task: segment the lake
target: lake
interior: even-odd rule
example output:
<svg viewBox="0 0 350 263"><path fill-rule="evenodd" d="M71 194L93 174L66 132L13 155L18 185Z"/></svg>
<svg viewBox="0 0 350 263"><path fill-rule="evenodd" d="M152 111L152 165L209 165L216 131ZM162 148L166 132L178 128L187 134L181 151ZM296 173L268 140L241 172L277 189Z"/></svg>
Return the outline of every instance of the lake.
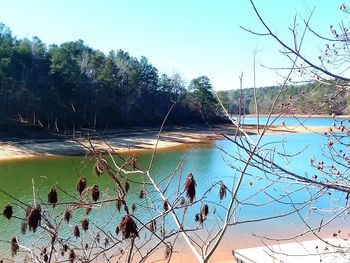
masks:
<svg viewBox="0 0 350 263"><path fill-rule="evenodd" d="M341 117L337 117L333 118L329 117L301 117L285 116L281 116L277 118L273 116L269 117L264 115L260 116L259 117L259 123L261 124L272 123L272 121L274 125L281 125L285 122L285 125L302 125L300 124L307 126L333 126L335 123L338 127L342 122L344 126L349 126L349 118ZM257 122L257 116L247 115L242 118L241 122L247 124L256 124Z"/></svg>
<svg viewBox="0 0 350 263"><path fill-rule="evenodd" d="M292 231L306 229L301 221L300 214L313 226L317 226L321 220L328 220L335 208L345 204L345 196L334 193L322 195L318 198L312 199L313 195L319 193L320 189L316 187L304 189L305 185L292 180L275 180L269 176L267 171L260 170L255 167L249 167L238 192L238 198L241 203L237 207L234 214L236 222L272 216L289 212L293 210L290 199L294 202L296 207L300 207L299 215L293 212L290 216L272 220L275 227L271 228L271 222L260 222L233 226L227 235L249 239L253 233L260 235L287 235ZM93 161L83 157L71 156L58 156L54 157L25 160L5 161L0 163L0 188L6 191L22 201L33 203L32 181L38 189L36 199L46 202L49 189L56 184L67 192L76 196L75 183L79 176L86 176L89 185L97 184L103 196L108 197L113 194L114 186L106 174L96 177L93 171ZM227 187L231 189L243 165L240 161L234 160L230 155L240 154L246 159L245 152L239 151L234 144L224 139L219 139L210 144L191 147L188 151L184 150L162 151L157 153L152 171L152 176L163 188L167 183L161 180L165 177L172 174L180 162L181 163L173 178L182 178L180 185L177 179L171 182L166 192L170 201L174 199L178 187L183 188L183 181L188 173L192 172L197 183L196 194L197 200L214 182L223 181ZM327 138L315 133L290 133L269 135L263 137L261 153L265 156L275 155L275 160L280 165L296 173L310 178L319 172L310 165L310 158L317 160L326 160L324 156L328 153ZM0 255L8 255L8 240L17 235L23 244L29 244L39 237L40 233L33 234L28 231L24 236L20 232L21 220L17 219L8 220L1 216L0 221ZM114 233L115 227L123 214L116 212L114 204L98 209L94 208L88 216L92 223L103 222L104 230ZM228 197L219 203L218 187L214 187L206 196L204 202L209 204L209 217L207 223L216 222L217 218L225 215L222 208L228 205ZM141 208L147 204L144 198L141 202L138 197L140 186L131 183L130 192L127 197L127 202L140 204L135 213L141 221L149 216L149 211ZM80 210L73 213L73 219L61 234L62 238L71 235L74 225L79 223L85 212ZM186 213L185 224L195 226L194 217L202 204L198 203L188 209ZM157 208L161 209L162 204L157 194L150 186L144 185L150 198L154 201ZM311 123L318 123L323 126L332 125L333 118L314 118L307 121ZM138 165L146 167L149 162L151 153L137 154L139 160ZM47 211L56 217L61 216L65 206L59 206ZM8 203L13 201L8 196L1 194L0 207L4 207ZM58 189L59 201L72 199ZM13 213L20 217L24 218L24 211L16 206ZM342 225L340 221L334 221L330 228L335 228ZM142 181L141 175L133 175L131 179L135 181ZM169 225L173 224L169 215L166 220ZM271 203L271 196L280 201ZM88 234L82 232L82 238L88 238ZM293 119L284 119L289 124ZM252 136L253 141L257 141L257 136ZM344 153L348 154L348 149L344 148ZM311 210L316 206L319 210ZM306 201L307 205L302 204ZM311 197L312 201L308 202Z"/></svg>

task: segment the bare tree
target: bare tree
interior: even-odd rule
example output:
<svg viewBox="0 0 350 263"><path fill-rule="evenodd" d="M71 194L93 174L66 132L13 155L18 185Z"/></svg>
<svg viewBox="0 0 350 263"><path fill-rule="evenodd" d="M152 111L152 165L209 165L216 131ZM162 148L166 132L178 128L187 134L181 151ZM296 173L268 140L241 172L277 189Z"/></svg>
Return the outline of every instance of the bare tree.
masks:
<svg viewBox="0 0 350 263"><path fill-rule="evenodd" d="M310 166L314 169L304 172L300 169L293 169L287 164L300 153L292 153L289 149L284 147L282 142L270 143L268 148L261 148L254 152L251 145L232 140L240 149L244 149L248 155L253 154L248 164L259 170L263 175L256 177L275 185L282 184L284 191L276 195L271 194L268 190L268 184L261 190L269 197L271 202L275 202L292 207L294 211L306 229L300 233L292 233L284 238L268 235L259 237L273 242L295 240L308 234L325 242L326 245L333 246L324 239L323 229L338 220L347 220L350 186L348 164L349 127L347 118L336 118L336 109L331 109L334 124L320 135L320 140L325 141L325 145L318 150L322 153L322 157L309 156L309 161L298 164L305 167ZM350 82L348 74L349 62L349 35L348 28L342 20L338 27L330 25L330 37L322 36L309 26L314 10L307 19L298 20L299 16L296 15L293 25L290 29L293 44L289 45L275 33L258 9L252 0L251 6L265 31L259 32L243 27L243 29L255 35L274 39L282 48L281 53L289 59L290 67L275 67L270 70L284 71L284 80L272 106L265 125L267 127L275 122L277 117L292 112L298 100L317 91L318 86L308 94L304 93L291 98L282 105L276 104L280 95L292 81L292 74L303 78L307 81L316 81L321 84L331 85L336 87L335 93L319 102L318 107L325 107L332 101L343 100L348 97ZM306 34L311 34L324 42L325 49L317 61L313 61L302 49ZM332 237L347 238L344 232L348 228L344 225L338 230L333 229ZM347 258L348 245L346 243L335 253L344 253L344 258ZM346 4L341 4L340 11L348 15L350 10ZM299 124L305 127L305 120L293 115ZM282 107L281 113L276 117L271 115L276 111L276 107ZM310 118L318 110L316 106L308 114ZM321 220L315 222L315 215L320 215ZM258 138L264 135L265 128Z"/></svg>
<svg viewBox="0 0 350 263"><path fill-rule="evenodd" d="M40 186L33 185L33 201L25 202L2 189L1 193L11 198L13 202L4 208L3 214L6 218L18 220L23 231L33 231L34 241L28 246L23 245L19 236L7 241L14 257L18 253L29 262L89 262L93 261L120 262L142 262L156 260L170 261L179 243L186 245L199 262L208 262L220 245L228 229L241 225L271 221L296 215L308 229L283 240L290 240L310 233L316 237L322 239L320 231L336 219L347 214L350 185L348 177L349 156L346 150L349 144L348 137L349 129L344 122L335 119L335 126L324 134L327 138L327 143L323 149L325 158L321 160L310 159L307 165L312 166L316 172L308 173L292 169L289 164L291 160L302 153L304 146L294 153L285 148L283 142L266 140L268 131L280 116L291 111L296 104L305 94L292 98L283 105L284 109L276 116L272 115L279 106L279 99L283 91L287 88L293 73L298 72L320 82L338 86L338 92L331 99L337 99L342 96L349 86L349 79L345 74L348 67L348 30L343 24L339 30L331 27L333 38L319 37L334 44L327 46L327 52L322 56L320 65L309 60L303 53L301 48L307 32L318 34L309 27L310 16L304 23L304 28L298 33L296 20L291 32L294 39L294 47L287 46L270 28L251 0L252 7L266 32L260 33L245 29L255 34L275 39L284 49L283 54L290 59L291 65L288 69L278 93L272 102L272 107L265 123L261 127L259 119L258 105L256 105L258 134L253 136L248 133L240 115L233 117L226 113L235 128L233 134L215 131L232 146L227 148L217 145L227 166L233 169L228 178L210 181L210 187L198 192L195 172L191 170L183 171L183 164L186 160L187 152L171 173L159 178L153 175L154 162L157 157L157 144L154 149L149 163L141 163L136 155L120 156L110 147L105 157L86 137L87 160L94 163L95 176L106 177L111 183L112 191L104 191L95 184L90 186L85 177L78 178L75 193L68 192L54 184L47 195L47 200L43 200ZM305 214L325 213L325 207L317 207L317 201L330 194L334 197L333 201L336 205L327 209L330 215L316 225L308 220ZM325 60L341 64L344 74L333 73L325 64ZM137 202L130 197L130 187L139 189ZM243 213L249 207L258 212L248 216ZM89 217L91 210L97 211L100 217ZM22 210L22 214L14 214L13 205ZM264 236L260 238L280 241L283 239ZM166 121L167 115L159 131L159 139ZM341 11L349 12L347 6L341 5ZM159 254L160 249L164 249L164 256ZM246 182L250 188L244 191ZM322 101L320 107L328 102ZM142 211L142 216L135 212ZM242 87L243 75L240 79Z"/></svg>

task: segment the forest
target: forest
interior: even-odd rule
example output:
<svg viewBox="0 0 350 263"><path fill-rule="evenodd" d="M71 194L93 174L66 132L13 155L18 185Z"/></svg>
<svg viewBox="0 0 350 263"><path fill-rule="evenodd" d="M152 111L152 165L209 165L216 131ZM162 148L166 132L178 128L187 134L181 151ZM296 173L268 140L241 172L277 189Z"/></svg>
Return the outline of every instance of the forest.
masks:
<svg viewBox="0 0 350 263"><path fill-rule="evenodd" d="M256 114L257 109L260 114L269 114L272 108L275 109L271 112L274 114L325 114L329 115L334 114L349 114L348 101L348 92L340 85L332 84L332 82L322 84L321 82L309 81L309 82L296 85L288 85L283 88L277 102L277 107L272 107L275 99L282 88L279 86L275 86L263 87L255 89L256 102L255 104L254 88L239 89L226 91L219 91L218 96L229 113L234 114Z"/></svg>
<svg viewBox="0 0 350 263"><path fill-rule="evenodd" d="M217 122L225 121L210 80L207 76L200 76L190 81L188 85L179 74L172 75L160 74L157 68L152 65L146 57L136 58L122 50L112 50L107 54L88 46L81 40L46 46L37 36L32 39L17 39L6 25L0 23L0 128L4 130L13 120L57 131L85 128L102 128L126 126L152 126L160 124L173 104L177 102L166 121L170 124L186 124L206 121ZM294 114L347 114L347 92L338 90L336 85L324 85L319 82L309 82L299 85L291 85L284 88L278 102L280 106L276 108L273 113ZM262 114L269 113L280 86L256 88L256 105L253 88L239 89L218 92L218 96L230 114L255 114L257 109ZM293 105L290 110L285 105Z"/></svg>
<svg viewBox="0 0 350 263"><path fill-rule="evenodd" d="M185 82L179 74L169 76L160 73L149 61L146 57L136 58L122 50L112 50L107 54L89 47L82 40L67 42L60 45L46 45L37 36L32 39L17 39L6 25L0 23L0 127L4 128L13 120L58 131L63 131L75 128L104 128L120 126L153 126L161 123L174 102L177 103L167 120L171 124L181 124L202 122L204 118L213 121L222 121L217 101L212 92L212 85L209 78L205 76L200 76L192 80L186 88Z"/></svg>

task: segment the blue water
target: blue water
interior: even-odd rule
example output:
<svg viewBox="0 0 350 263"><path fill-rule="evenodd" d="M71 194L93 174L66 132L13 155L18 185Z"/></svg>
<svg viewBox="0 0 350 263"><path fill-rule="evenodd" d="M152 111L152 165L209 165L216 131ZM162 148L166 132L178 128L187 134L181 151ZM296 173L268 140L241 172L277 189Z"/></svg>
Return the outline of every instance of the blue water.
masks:
<svg viewBox="0 0 350 263"><path fill-rule="evenodd" d="M334 118L330 117L301 117L283 116L277 117L271 116L269 120L268 121L268 116L259 116L259 124L274 123L272 124L278 125L282 125L283 121L286 125L295 125L318 126L333 126L335 123L338 127L341 123L345 126L349 126L349 118L345 118L337 117ZM257 116L253 116L249 115L250 116L244 116L241 121L242 123L249 124L256 124L257 122Z"/></svg>
<svg viewBox="0 0 350 263"><path fill-rule="evenodd" d="M246 171L238 191L234 209L231 215L232 220L236 225L232 227L234 235L251 236L252 233L267 235L273 231L288 233L291 224L305 229L303 219L316 228L321 220L325 221L333 215L334 209L345 207L345 194L300 182L276 169L272 169L269 163L264 166L260 163L253 161ZM195 200L200 201L184 209L177 210L179 217L184 219L183 224L189 227L195 227L194 215L199 212L202 203L209 204L209 215L205 223L207 227L213 228L225 216L225 212L230 202L229 195L220 202L219 197L219 186L214 184L222 181L229 190L234 189L248 154L227 139L217 139L213 144L199 147L194 146L188 150L162 151L156 155L155 162L151 172L153 177L168 198L169 202L174 202L179 194L188 200L183 192L185 176L191 171L197 183ZM96 178L92 174L92 165L82 157L63 157L44 160L26 160L0 163L0 186L22 200L32 200L31 181L32 177L38 187L40 183L39 194L44 201L48 190L54 182L75 194L75 182L78 175L87 176L89 185L97 183L105 196L113 194L114 185L106 174ZM349 156L349 148L336 145L330 148L327 145L327 138L316 133L288 133L282 134L266 135L261 141L258 152L266 160L273 158L276 163L287 170L308 178L317 175L317 181L333 180L337 175L329 176L311 165L310 158L316 163L324 160L324 171L332 173L331 165L335 162L326 157L340 150ZM95 210L87 217L93 222L103 222L104 231L114 233L115 227L124 213L117 213L114 204ZM36 237L29 233L23 236L19 232L19 220L10 221L0 218L0 240L9 240L14 235L19 236L23 242L29 243ZM146 199L138 200L139 185L131 183L131 188L126 202L136 203L138 207L134 215L144 222L156 214L156 211L142 208L148 204ZM62 237L71 233L74 224L79 224L81 217L85 216L83 211L75 211L71 224L63 224ZM162 202L151 186L145 184L148 195L157 209L162 210ZM150 153L137 154L140 166L147 167L150 159ZM267 221L241 224L242 222L281 215L287 213L291 215ZM347 173L348 163L338 159L337 167L345 177ZM307 121L321 125L332 122L332 118L318 118ZM167 216L165 220L169 232L174 226L171 217ZM56 215L62 211L64 207L57 206L54 211L50 207L47 211ZM8 197L2 196L0 202L2 206L12 200ZM142 177L136 175L129 178L138 181L142 181ZM63 193L59 192L61 200L70 200ZM259 137L253 135L251 138L255 143ZM8 248L0 246L0 251L4 251ZM82 233L83 237L88 238L88 234ZM242 141L243 145L248 147L247 142ZM293 119L284 119L287 123ZM15 183L9 178L16 178ZM80 242L78 239L70 242ZM237 138L239 143L242 138Z"/></svg>

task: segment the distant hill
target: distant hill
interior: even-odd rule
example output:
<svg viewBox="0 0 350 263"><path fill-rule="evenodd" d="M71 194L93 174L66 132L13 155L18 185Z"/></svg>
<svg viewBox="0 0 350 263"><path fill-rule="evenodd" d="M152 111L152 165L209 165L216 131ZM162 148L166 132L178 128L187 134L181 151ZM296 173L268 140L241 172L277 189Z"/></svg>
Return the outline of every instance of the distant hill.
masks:
<svg viewBox="0 0 350 263"><path fill-rule="evenodd" d="M277 97L276 105L273 109L272 113L295 114L330 114L334 113L339 114L345 114L349 113L348 101L349 97L347 91L334 85L329 85L316 82L310 82L302 85L294 85L286 86L281 91L281 87L275 86L264 87L256 89L256 104L254 97L254 88L248 88L239 90L219 91L218 95L227 110L232 114L244 113L245 114L252 114L256 113L256 105L260 114L269 114Z"/></svg>

